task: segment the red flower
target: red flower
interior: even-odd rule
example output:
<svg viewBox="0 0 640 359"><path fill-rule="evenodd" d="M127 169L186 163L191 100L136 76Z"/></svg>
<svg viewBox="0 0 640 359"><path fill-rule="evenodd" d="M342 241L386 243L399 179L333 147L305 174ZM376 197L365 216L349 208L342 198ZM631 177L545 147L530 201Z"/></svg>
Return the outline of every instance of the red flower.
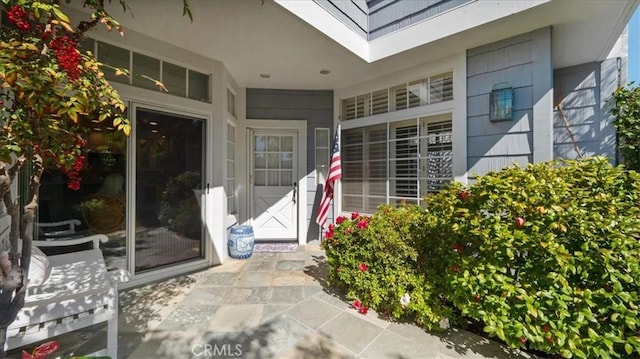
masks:
<svg viewBox="0 0 640 359"><path fill-rule="evenodd" d="M357 228L360 229L364 229L368 227L368 222L366 220L362 220L357 223Z"/></svg>
<svg viewBox="0 0 640 359"><path fill-rule="evenodd" d="M325 239L329 239L333 237L334 236L334 232L332 231L326 231L325 234Z"/></svg>
<svg viewBox="0 0 640 359"><path fill-rule="evenodd" d="M355 300L354 301L352 305L355 309L360 309L362 307L362 303L358 300L357 299Z"/></svg>
<svg viewBox="0 0 640 359"><path fill-rule="evenodd" d="M515 220L515 224L517 228L523 228L524 224L525 224L525 220L521 217L517 217Z"/></svg>
<svg viewBox="0 0 640 359"><path fill-rule="evenodd" d="M353 212L351 215L351 219L354 220L358 218L360 216L358 212Z"/></svg>
<svg viewBox="0 0 640 359"><path fill-rule="evenodd" d="M358 310L360 314L366 315L368 311L368 307L367 307L364 305L362 305Z"/></svg>
<svg viewBox="0 0 640 359"><path fill-rule="evenodd" d="M366 263L364 263L364 262L360 264L359 269L363 272L369 271L368 270L369 268Z"/></svg>
<svg viewBox="0 0 640 359"><path fill-rule="evenodd" d="M452 248L455 252L459 252L463 250L464 248L465 247L457 243L453 243L455 244L452 244Z"/></svg>
<svg viewBox="0 0 640 359"><path fill-rule="evenodd" d="M468 198L470 194L468 190L464 190L459 193L459 198L463 201L464 201Z"/></svg>
<svg viewBox="0 0 640 359"><path fill-rule="evenodd" d="M36 347L33 351L33 353L29 353L25 351L22 352L22 359L45 359L47 355L51 354L58 349L60 345L57 341L51 341L42 344Z"/></svg>
<svg viewBox="0 0 640 359"><path fill-rule="evenodd" d="M526 344L527 342L527 340L524 336L520 338L520 341L522 344Z"/></svg>
<svg viewBox="0 0 640 359"><path fill-rule="evenodd" d="M340 225L341 224L347 219L343 216L338 216L336 219L336 224Z"/></svg>

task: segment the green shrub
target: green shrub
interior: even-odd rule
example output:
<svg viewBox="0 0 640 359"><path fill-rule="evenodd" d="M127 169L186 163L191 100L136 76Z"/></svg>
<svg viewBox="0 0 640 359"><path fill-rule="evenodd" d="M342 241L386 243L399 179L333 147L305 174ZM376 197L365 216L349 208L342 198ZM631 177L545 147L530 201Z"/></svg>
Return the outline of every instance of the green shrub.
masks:
<svg viewBox="0 0 640 359"><path fill-rule="evenodd" d="M346 290L348 299L362 303L363 308L369 307L384 315L398 319L412 320L432 330L440 330L440 322L451 315L451 307L441 303L439 295L441 291L436 287L440 282L434 270L429 277L424 275L425 271L420 269L424 264L424 259L416 250L421 234L422 208L414 206L403 206L396 208L381 206L377 214L371 217L361 216L354 212L349 218L341 217L337 218L335 228L331 226L323 243L330 267L329 276L330 283Z"/></svg>
<svg viewBox="0 0 640 359"><path fill-rule="evenodd" d="M370 218L355 214L353 219L340 218L336 227L331 229L324 243L330 268L330 282L346 289L348 297L395 318L411 319L429 329L438 329L441 319L459 320L458 314L483 324L486 332L515 348L527 348L564 356L585 358L636 357L640 355L639 287L640 283L640 174L611 166L603 157L580 160L553 162L510 168L480 177L469 188L454 182L439 193L427 196L423 206L382 207ZM403 306L400 298L409 293L410 303Z"/></svg>
<svg viewBox="0 0 640 359"><path fill-rule="evenodd" d="M426 198L426 206L435 223L426 223L433 238L439 238L441 248L450 248L449 269L443 274L448 284L445 294L463 314L482 321L486 332L503 340L513 347L526 347L569 357L626 357L640 354L640 339L638 314L640 273L640 224L639 195L640 177L637 173L612 166L602 157L583 160L546 163L510 168L483 176L467 189L456 183L439 194Z"/></svg>
<svg viewBox="0 0 640 359"><path fill-rule="evenodd" d="M628 168L635 170L640 170L640 88L632 83L628 86L619 88L613 93L614 105L610 112L616 117L613 124L619 136L620 140L619 147L624 158L625 164Z"/></svg>

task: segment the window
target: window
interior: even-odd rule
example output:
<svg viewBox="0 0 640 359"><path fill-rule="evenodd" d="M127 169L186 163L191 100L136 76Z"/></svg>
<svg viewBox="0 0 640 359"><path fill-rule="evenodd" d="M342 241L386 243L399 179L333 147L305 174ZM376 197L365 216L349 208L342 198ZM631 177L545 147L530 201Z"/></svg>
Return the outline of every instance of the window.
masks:
<svg viewBox="0 0 640 359"><path fill-rule="evenodd" d="M143 88L159 90L154 81L161 81L170 94L210 103L210 75L199 72L145 55L134 52L109 44L97 41L97 59L108 66L104 69L105 77L110 81L124 83ZM93 51L95 40L85 39L82 45L82 49ZM124 69L129 71L129 76L120 75L116 76L116 69Z"/></svg>
<svg viewBox="0 0 640 359"><path fill-rule="evenodd" d="M453 72L447 72L396 86L390 88L382 89L342 100L342 119L347 120L407 109L431 104L439 102L453 100Z"/></svg>
<svg viewBox="0 0 640 359"><path fill-rule="evenodd" d="M151 89L159 89L155 84L155 81L160 80L160 60L158 60L148 56L133 52L133 68L132 73L136 75L132 77L132 84L135 86Z"/></svg>
<svg viewBox="0 0 640 359"><path fill-rule="evenodd" d="M235 117L236 116L235 109L235 96L228 88L227 91L227 110L229 113L230 114Z"/></svg>
<svg viewBox="0 0 640 359"><path fill-rule="evenodd" d="M190 70L188 72L188 96L189 98L201 101L209 101L209 76L205 74L196 71Z"/></svg>
<svg viewBox="0 0 640 359"><path fill-rule="evenodd" d="M129 84L129 76L121 75L116 75L116 69L123 69L130 70L130 53L128 50L121 48L102 42L98 42L98 60L110 67L104 69L105 77L107 80L112 81Z"/></svg>
<svg viewBox="0 0 640 359"><path fill-rule="evenodd" d="M341 153L343 166L342 171L343 210L358 211L373 213L379 205L386 203L387 159L387 135L386 124L342 131L342 146Z"/></svg>
<svg viewBox="0 0 640 359"><path fill-rule="evenodd" d="M226 161L227 165L226 191L227 197L227 206L229 214L237 214L237 206L235 166L235 128L232 124L227 124L227 137L226 141L227 149L227 157Z"/></svg>
<svg viewBox="0 0 640 359"><path fill-rule="evenodd" d="M396 204L403 202L421 203L423 197L429 193L438 191L453 178L452 156L452 127L451 114L445 114L390 122L386 124L343 130L342 137L342 153L343 173L342 182L343 210L373 213L379 205L387 203Z"/></svg>
<svg viewBox="0 0 640 359"><path fill-rule="evenodd" d="M316 177L316 184L324 184L327 174L328 174L330 150L330 128L315 128L315 155Z"/></svg>
<svg viewBox="0 0 640 359"><path fill-rule="evenodd" d="M186 97L186 68L166 62L162 62L162 81L169 93L178 96L182 97Z"/></svg>

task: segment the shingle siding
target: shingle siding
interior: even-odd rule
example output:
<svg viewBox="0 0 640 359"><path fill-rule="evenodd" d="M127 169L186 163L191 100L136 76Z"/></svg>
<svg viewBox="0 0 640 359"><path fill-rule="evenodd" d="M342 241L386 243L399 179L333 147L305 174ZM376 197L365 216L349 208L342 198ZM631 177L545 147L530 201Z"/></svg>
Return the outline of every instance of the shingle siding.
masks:
<svg viewBox="0 0 640 359"><path fill-rule="evenodd" d="M615 164L616 150L616 134L613 125L613 116L609 113L611 104L611 97L619 83L623 83L619 77L617 60L615 58L602 61L554 70L554 77L555 105L560 104L569 125L569 130L564 124L557 107L554 110L554 158L574 158L578 156L568 131L572 133L582 156L602 155L609 158L611 162Z"/></svg>

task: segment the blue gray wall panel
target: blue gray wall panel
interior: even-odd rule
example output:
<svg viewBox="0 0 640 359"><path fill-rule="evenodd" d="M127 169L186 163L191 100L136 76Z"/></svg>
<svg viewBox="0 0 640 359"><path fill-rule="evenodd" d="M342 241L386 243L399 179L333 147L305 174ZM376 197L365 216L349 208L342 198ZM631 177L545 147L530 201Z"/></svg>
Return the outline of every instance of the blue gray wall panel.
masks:
<svg viewBox="0 0 640 359"><path fill-rule="evenodd" d="M379 1L373 0L369 0L369 14L368 39L371 40L428 19L450 10L463 4L471 2L473 0L424 0L420 1L408 0L383 0Z"/></svg>
<svg viewBox="0 0 640 359"><path fill-rule="evenodd" d="M368 32L368 11L366 1L362 0L313 0L350 29L364 38L367 38Z"/></svg>
<svg viewBox="0 0 640 359"><path fill-rule="evenodd" d="M577 154L570 136L569 131L573 134L582 156L602 155L608 157L614 164L616 153L616 134L612 124L614 119L610 112L612 95L619 83L618 63L616 59L609 59L602 62L590 63L554 70L554 89L555 105L560 105L570 126L568 131L557 108L556 106L554 113L554 158L576 158Z"/></svg>
<svg viewBox="0 0 640 359"><path fill-rule="evenodd" d="M356 0L313 0L319 5L351 29L366 39L371 40L425 20L475 0Z"/></svg>
<svg viewBox="0 0 640 359"><path fill-rule="evenodd" d="M551 28L547 27L468 50L467 55L467 167L470 179L515 164L524 164L540 160L551 159L552 101ZM503 83L510 85L514 90L513 109L513 120L508 121L492 122L489 117L490 94L494 86ZM534 148L536 141L540 145Z"/></svg>
<svg viewBox="0 0 640 359"><path fill-rule="evenodd" d="M533 109L533 62L531 33L468 50L467 57L467 145L468 152L467 164L471 177L500 169L515 163L527 163L532 161ZM490 122L489 117L489 96L494 85L506 82L514 88L514 121Z"/></svg>
<svg viewBox="0 0 640 359"><path fill-rule="evenodd" d="M316 212L321 196L321 187L316 186L315 169L315 128L330 128L333 136L333 91L327 90L289 90L267 89L246 89L247 98L246 111L246 119L297 120L307 120L307 168L305 174L307 178L307 194L302 194L307 196L307 213L306 224L313 223L316 216ZM307 241L318 239L317 225L308 225Z"/></svg>

